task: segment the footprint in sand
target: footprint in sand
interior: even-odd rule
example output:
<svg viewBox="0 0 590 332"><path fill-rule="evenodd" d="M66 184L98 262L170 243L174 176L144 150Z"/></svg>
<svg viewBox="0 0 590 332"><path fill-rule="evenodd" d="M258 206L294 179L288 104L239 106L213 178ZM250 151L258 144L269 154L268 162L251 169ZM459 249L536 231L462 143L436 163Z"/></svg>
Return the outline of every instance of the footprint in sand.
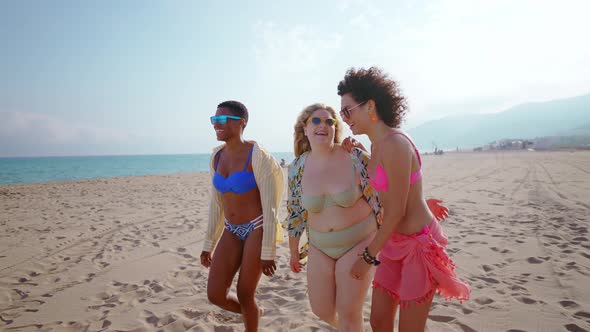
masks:
<svg viewBox="0 0 590 332"><path fill-rule="evenodd" d="M112 323L108 320L104 320L103 322L102 329L104 329L108 328L111 324Z"/></svg>
<svg viewBox="0 0 590 332"><path fill-rule="evenodd" d="M163 287L158 283L155 281L148 286L156 293L158 293L164 290L164 287Z"/></svg>
<svg viewBox="0 0 590 332"><path fill-rule="evenodd" d="M456 319L456 318L451 316L433 315L429 315L429 319L434 320L432 321L447 323Z"/></svg>
<svg viewBox="0 0 590 332"><path fill-rule="evenodd" d="M11 289L19 295L21 300L26 298L30 295L27 294L29 293L18 289Z"/></svg>
<svg viewBox="0 0 590 332"><path fill-rule="evenodd" d="M480 279L486 282L486 283L493 284L498 284L501 283L497 280L492 278L484 277L477 277Z"/></svg>
<svg viewBox="0 0 590 332"><path fill-rule="evenodd" d="M488 297L480 297L475 299L475 302L481 305L486 305L490 304L494 302L494 300Z"/></svg>
<svg viewBox="0 0 590 332"><path fill-rule="evenodd" d="M558 303L563 307L567 309L570 309L579 307L579 306L576 302L569 300L563 300Z"/></svg>
<svg viewBox="0 0 590 332"><path fill-rule="evenodd" d="M199 311L200 310L194 309L184 309L180 312L186 317L193 320L198 320L207 315L207 313Z"/></svg>
<svg viewBox="0 0 590 332"><path fill-rule="evenodd" d="M524 296L520 297L515 298L520 302L524 303L525 304L532 304L537 303L537 301L533 299L527 297L523 297Z"/></svg>
<svg viewBox="0 0 590 332"><path fill-rule="evenodd" d="M160 321L158 317L150 313L152 315L147 316L145 319L145 321L149 324L155 326L153 327L157 327L159 322Z"/></svg>
<svg viewBox="0 0 590 332"><path fill-rule="evenodd" d="M564 240L560 237L555 235L551 235L545 234L546 235L542 235L545 237L557 240Z"/></svg>
<svg viewBox="0 0 590 332"><path fill-rule="evenodd" d="M579 311L574 314L575 317L590 319L590 313L583 311Z"/></svg>
<svg viewBox="0 0 590 332"><path fill-rule="evenodd" d="M528 259L527 257L527 262L531 264L539 264L543 262L543 261L535 257L529 257Z"/></svg>
<svg viewBox="0 0 590 332"><path fill-rule="evenodd" d="M586 332L588 331L584 329L575 324L571 323L573 324L568 324L563 327L565 327L567 331L576 332Z"/></svg>
<svg viewBox="0 0 590 332"><path fill-rule="evenodd" d="M459 322L455 323L460 327L463 332L476 332L478 331L465 324Z"/></svg>

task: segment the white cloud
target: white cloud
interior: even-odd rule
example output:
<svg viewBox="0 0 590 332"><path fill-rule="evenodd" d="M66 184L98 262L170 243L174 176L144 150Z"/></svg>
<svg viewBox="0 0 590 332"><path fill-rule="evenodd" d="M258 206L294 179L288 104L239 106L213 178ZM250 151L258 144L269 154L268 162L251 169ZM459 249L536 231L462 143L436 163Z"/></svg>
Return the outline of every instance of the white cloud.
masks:
<svg viewBox="0 0 590 332"><path fill-rule="evenodd" d="M485 1L469 0L442 0L431 2L397 1L393 3L380 3L367 0L347 0L338 4L340 21L349 23L341 27L314 25L296 25L290 26L262 23L257 26L258 38L256 49L257 66L261 74L259 80L270 86L275 82L281 82L280 90L297 91L286 96L280 91L272 91L300 109L300 104L318 97L309 90L310 85L317 91L330 91L319 100L331 100L335 85L347 67L380 66L398 80L412 107L405 125L411 127L429 120L456 114L501 111L519 103L554 99L587 93L590 85L590 43L585 42L585 33L590 30L590 22L585 16L590 10L590 1L569 1L563 4L550 1L512 0Z"/></svg>
<svg viewBox="0 0 590 332"><path fill-rule="evenodd" d="M402 18L401 29L388 29L386 25L375 30L375 39L383 39L378 51L381 55L380 63L400 79L413 107L410 117L424 121L429 117L438 117L453 114L451 109L443 105L473 105L471 112L489 111L491 105L497 105L495 111L503 110L508 106L523 102L547 100L587 93L590 85L590 43L585 42L590 26L585 14L590 11L590 2L582 1L555 2L551 1L493 1L447 0L428 3L429 7L415 8L410 19ZM486 100L496 100L487 106L473 101ZM436 116L435 108L427 105L441 105L440 114Z"/></svg>
<svg viewBox="0 0 590 332"><path fill-rule="evenodd" d="M74 123L47 114L28 112L0 112L0 137L3 141L2 145L19 144L59 145L70 144L108 144L122 142L130 139L130 134L115 130L95 127L87 125Z"/></svg>

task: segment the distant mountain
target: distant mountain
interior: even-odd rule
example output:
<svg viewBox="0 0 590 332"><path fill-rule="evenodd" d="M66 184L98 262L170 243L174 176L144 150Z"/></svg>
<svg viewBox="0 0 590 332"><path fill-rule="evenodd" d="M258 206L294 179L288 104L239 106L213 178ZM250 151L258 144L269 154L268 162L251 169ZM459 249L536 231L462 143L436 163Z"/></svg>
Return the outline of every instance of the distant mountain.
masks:
<svg viewBox="0 0 590 332"><path fill-rule="evenodd" d="M590 135L590 94L540 103L529 103L518 105L500 113L484 114L475 114L449 117L425 123L408 131L418 146L425 151L433 150L433 143L440 148L450 149L455 147L466 148L480 146L499 139L508 138L524 138L531 139L536 137L555 136Z"/></svg>
<svg viewBox="0 0 590 332"><path fill-rule="evenodd" d="M588 124L575 128L565 131L558 133L559 136L590 136L590 121Z"/></svg>

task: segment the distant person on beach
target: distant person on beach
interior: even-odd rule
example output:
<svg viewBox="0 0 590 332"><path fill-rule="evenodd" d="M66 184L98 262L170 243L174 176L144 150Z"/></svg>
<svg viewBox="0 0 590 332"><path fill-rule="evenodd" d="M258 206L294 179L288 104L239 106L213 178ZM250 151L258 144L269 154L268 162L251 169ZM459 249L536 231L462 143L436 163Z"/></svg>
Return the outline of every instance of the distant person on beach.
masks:
<svg viewBox="0 0 590 332"><path fill-rule="evenodd" d="M287 166L285 161L286 160L282 158L280 164L281 167L284 168Z"/></svg>
<svg viewBox="0 0 590 332"><path fill-rule="evenodd" d="M353 264L374 236L381 223L383 213L377 193L371 185L367 170L369 156L364 149L341 145L342 122L331 107L319 103L308 106L300 114L295 125L294 142L295 159L289 167L288 178L289 187L287 204L288 214L285 224L289 234L290 265L293 272L298 273L302 270L301 258L308 253L307 277L311 309L318 317L342 331L362 331L362 306L372 278L354 279L349 272ZM440 200L428 200L437 218L445 218L447 210L439 204ZM306 231L310 243L303 246L309 252L300 252L300 237Z"/></svg>
<svg viewBox="0 0 590 332"><path fill-rule="evenodd" d="M208 225L203 250L200 256L201 264L210 269L207 287L208 299L214 304L226 310L242 314L246 331L257 331L259 322L260 310L255 300L255 292L262 273L271 277L276 269L275 261L276 241L282 242L282 231L278 222L278 210L282 196L284 183L282 171L277 161L256 142L244 140L243 133L248 121L248 110L242 103L235 101L227 101L218 105L215 115L210 118L218 140L225 143L213 150L210 162L210 169L212 180L211 200ZM238 270L237 297L229 294L229 289Z"/></svg>
<svg viewBox="0 0 590 332"><path fill-rule="evenodd" d="M447 299L456 298L461 301L469 298L470 287L458 279L454 271L455 266L445 250L448 240L438 222L439 216L431 211L430 204L423 198L422 165L420 155L413 142L399 127L408 108L397 84L378 68L373 67L368 69L350 69L338 86L338 93L341 97L341 109L340 114L355 135L367 134L371 142L371 157L367 170L371 184L378 192L384 213L382 226L368 245L363 248L362 254L353 265L349 273L351 277L360 281L370 278L373 273L373 267L377 266L374 279L370 322L374 331L393 331L395 313L400 306L399 331L424 331L433 296L436 291Z"/></svg>

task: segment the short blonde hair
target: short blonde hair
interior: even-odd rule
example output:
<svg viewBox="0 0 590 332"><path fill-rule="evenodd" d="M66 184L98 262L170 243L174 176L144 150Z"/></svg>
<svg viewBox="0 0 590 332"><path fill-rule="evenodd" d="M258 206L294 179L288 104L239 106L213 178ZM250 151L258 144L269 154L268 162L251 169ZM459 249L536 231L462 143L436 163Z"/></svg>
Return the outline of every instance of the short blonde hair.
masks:
<svg viewBox="0 0 590 332"><path fill-rule="evenodd" d="M305 108L298 116L294 129L294 151L295 157L298 157L304 153L311 150L310 142L304 132L304 128L307 124L308 120L315 111L323 109L329 112L334 119L336 119L335 126L335 130L334 143L341 143L342 139L342 122L337 113L332 107L322 103L315 103Z"/></svg>

